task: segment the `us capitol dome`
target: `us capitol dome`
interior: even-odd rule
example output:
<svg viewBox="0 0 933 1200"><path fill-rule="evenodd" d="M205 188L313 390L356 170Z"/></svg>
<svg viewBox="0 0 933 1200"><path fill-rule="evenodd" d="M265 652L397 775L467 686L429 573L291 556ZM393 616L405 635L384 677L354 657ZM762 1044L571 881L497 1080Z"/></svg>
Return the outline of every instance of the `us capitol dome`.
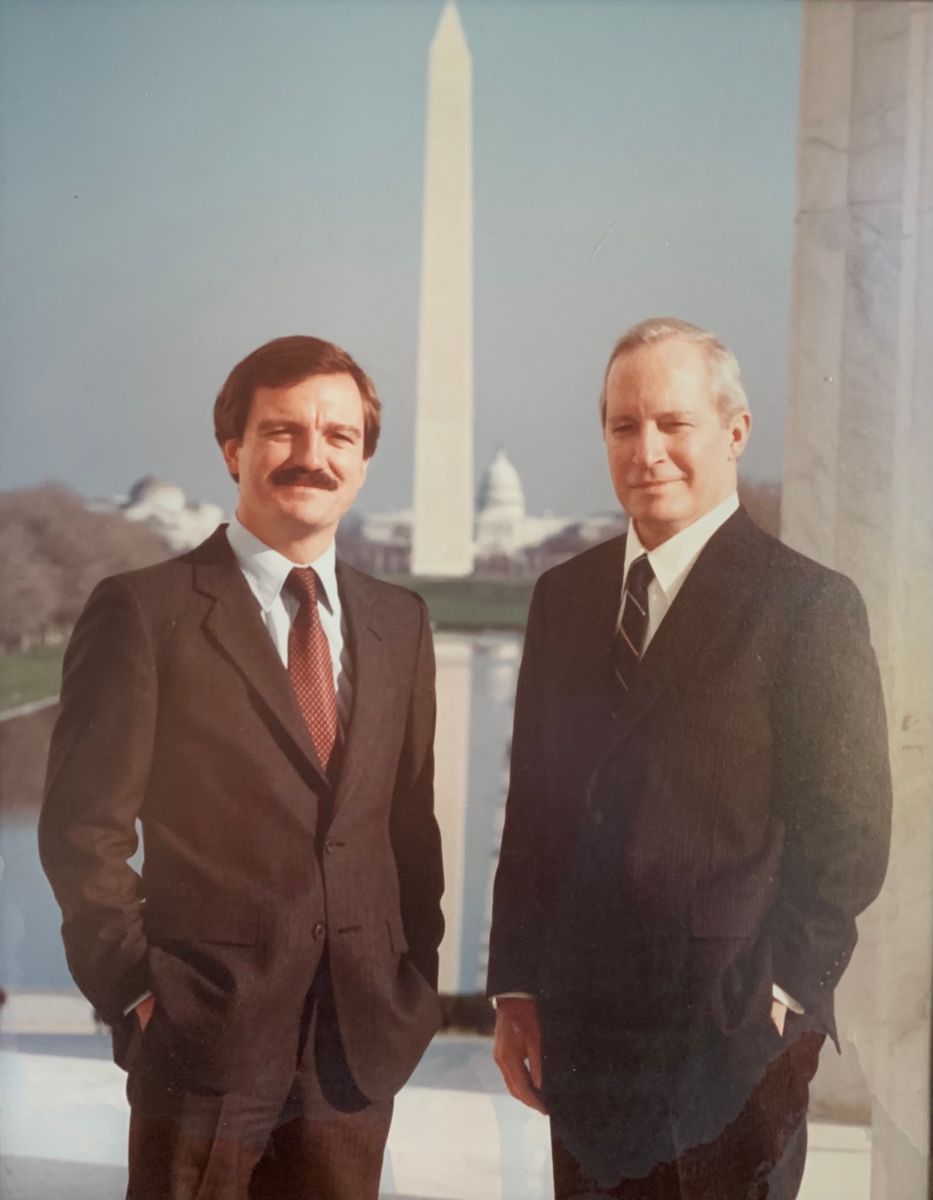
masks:
<svg viewBox="0 0 933 1200"><path fill-rule="evenodd" d="M483 472L477 493L475 523L475 550L477 557L505 555L513 555L563 529L570 523L570 519L550 516L532 517L527 513L523 486L517 470L508 457L504 448L500 447L493 460Z"/></svg>
<svg viewBox="0 0 933 1200"><path fill-rule="evenodd" d="M106 507L119 512L125 519L145 524L164 540L173 552L180 553L192 548L209 536L225 517L219 505L207 502L189 502L180 486L149 474L134 483L125 497L115 497Z"/></svg>
<svg viewBox="0 0 933 1200"><path fill-rule="evenodd" d="M528 514L521 477L502 446L481 475L475 496L474 525L474 556L477 571L508 575L540 570L550 559L539 560L542 552L550 556L555 540L561 544L553 547L556 562L594 541L618 532L618 514L588 518ZM403 572L408 569L414 517L411 508L397 511L363 515L360 519L352 546L344 540L342 551L362 569L380 572Z"/></svg>

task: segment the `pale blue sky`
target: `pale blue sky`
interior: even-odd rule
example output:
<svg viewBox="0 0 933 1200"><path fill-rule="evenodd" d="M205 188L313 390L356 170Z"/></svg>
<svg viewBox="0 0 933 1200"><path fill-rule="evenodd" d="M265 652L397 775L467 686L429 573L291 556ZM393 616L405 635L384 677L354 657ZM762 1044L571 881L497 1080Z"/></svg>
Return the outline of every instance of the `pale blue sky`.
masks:
<svg viewBox="0 0 933 1200"><path fill-rule="evenodd" d="M0 0L0 477L6 487L58 478L90 495L118 492L151 471L181 483L191 496L231 505L232 495L210 432L212 399L234 361L269 337L301 330L343 343L373 375L385 404L384 437L360 502L371 511L408 504L411 492L426 60L441 0L386 0L376 3L252 0ZM798 0L467 0L459 6L474 61L476 470L504 443L522 475L531 509L571 513L611 507L594 407L604 361L616 333L646 315L671 312L715 329L740 355L757 424L745 465L753 477L779 476L786 377L800 34Z"/></svg>

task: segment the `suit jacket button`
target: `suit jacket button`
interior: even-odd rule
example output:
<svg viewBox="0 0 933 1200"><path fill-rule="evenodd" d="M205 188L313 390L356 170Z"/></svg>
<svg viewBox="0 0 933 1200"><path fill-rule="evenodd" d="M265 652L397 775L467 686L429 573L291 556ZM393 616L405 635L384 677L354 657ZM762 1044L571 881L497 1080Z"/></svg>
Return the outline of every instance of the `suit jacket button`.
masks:
<svg viewBox="0 0 933 1200"><path fill-rule="evenodd" d="M328 838L325 843L324 848L326 854L333 854L337 847L336 841L332 838Z"/></svg>
<svg viewBox="0 0 933 1200"><path fill-rule="evenodd" d="M313 926L312 933L315 940L320 940L324 938L326 934L326 926L324 922L318 922Z"/></svg>

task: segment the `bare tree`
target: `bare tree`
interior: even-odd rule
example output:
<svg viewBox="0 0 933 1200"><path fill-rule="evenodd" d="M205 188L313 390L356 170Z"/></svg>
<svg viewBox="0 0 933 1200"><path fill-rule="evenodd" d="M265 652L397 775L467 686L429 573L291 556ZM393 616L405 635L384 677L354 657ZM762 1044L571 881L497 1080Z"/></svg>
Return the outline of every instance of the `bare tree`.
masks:
<svg viewBox="0 0 933 1200"><path fill-rule="evenodd" d="M126 521L120 514L90 511L80 496L57 484L44 485L0 493L0 560L5 565L0 577L0 647L8 652L62 637L70 629L94 585L106 575L165 559L169 551L163 541L147 527Z"/></svg>

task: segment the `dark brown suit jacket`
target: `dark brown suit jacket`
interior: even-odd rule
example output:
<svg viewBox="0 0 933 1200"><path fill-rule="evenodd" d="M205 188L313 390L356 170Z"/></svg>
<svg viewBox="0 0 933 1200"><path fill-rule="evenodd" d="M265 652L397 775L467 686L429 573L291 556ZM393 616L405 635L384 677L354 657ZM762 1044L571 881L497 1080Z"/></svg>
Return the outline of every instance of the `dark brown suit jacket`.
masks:
<svg viewBox="0 0 933 1200"><path fill-rule="evenodd" d="M401 1087L440 1022L436 988L442 882L439 836L433 812L434 665L427 611L418 597L338 563L338 581L354 669L354 702L337 781L333 786L318 761L281 662L222 528L199 547L178 559L106 580L97 587L76 627L65 658L60 716L53 736L40 829L41 858L62 909L64 942L74 979L104 1018L119 1027L124 1009L147 988L156 995L155 1031L159 1059L149 1064L180 1086L219 1091L248 1088L252 1078L293 1071L302 1008L326 944L338 1021L348 1064L361 1091L376 1101ZM136 821L143 828L144 864L141 879L126 863L137 847Z"/></svg>
<svg viewBox="0 0 933 1200"><path fill-rule="evenodd" d="M602 545L542 575L533 597L519 682L506 821L496 881L489 967L489 992L528 992L538 997L546 1022L546 1088L587 1087L589 1069L609 1085L638 1090L650 1076L667 1105L675 1086L660 1073L692 1074L699 1093L684 1101L712 1111L702 1092L709 1070L737 1079L726 1109L740 1103L743 1089L781 1045L768 1018L774 981L806 1007L809 1023L835 1037L832 994L856 943L855 917L880 889L887 861L891 796L883 702L863 604L852 582L764 535L741 509L708 542L644 655L631 693L623 694L612 679L610 654L622 583L624 537ZM613 1059L615 1034L626 1051Z"/></svg>

